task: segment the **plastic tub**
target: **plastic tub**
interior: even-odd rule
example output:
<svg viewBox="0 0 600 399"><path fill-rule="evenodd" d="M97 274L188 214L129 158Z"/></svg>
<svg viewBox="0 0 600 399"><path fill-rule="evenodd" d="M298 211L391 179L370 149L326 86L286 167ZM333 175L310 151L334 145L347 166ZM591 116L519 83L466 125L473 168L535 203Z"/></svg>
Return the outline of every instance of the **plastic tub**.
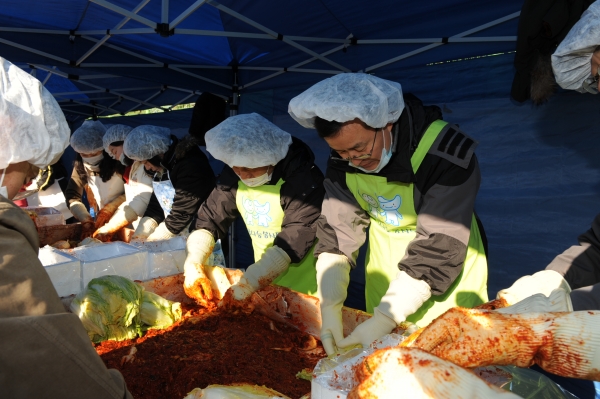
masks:
<svg viewBox="0 0 600 399"><path fill-rule="evenodd" d="M79 293L81 289L81 264L80 260L70 255L57 250L49 246L45 246L39 250L38 258L44 267L57 291L59 296L67 296Z"/></svg>
<svg viewBox="0 0 600 399"><path fill-rule="evenodd" d="M26 207L22 209L30 212L34 212L37 216L35 221L37 227L53 226L58 225L65 225L65 221L62 213L57 210L53 208L43 207Z"/></svg>
<svg viewBox="0 0 600 399"><path fill-rule="evenodd" d="M173 275L184 272L183 267L186 256L186 240L182 237L178 236L173 238L165 240L136 243L131 244L143 251L148 251L147 266L148 279Z"/></svg>
<svg viewBox="0 0 600 399"><path fill-rule="evenodd" d="M147 265L148 252L135 247L121 242L112 242L93 246L76 248L69 251L70 253L81 261L81 284L82 290L94 278L109 275L117 275L128 278L132 280L148 280Z"/></svg>

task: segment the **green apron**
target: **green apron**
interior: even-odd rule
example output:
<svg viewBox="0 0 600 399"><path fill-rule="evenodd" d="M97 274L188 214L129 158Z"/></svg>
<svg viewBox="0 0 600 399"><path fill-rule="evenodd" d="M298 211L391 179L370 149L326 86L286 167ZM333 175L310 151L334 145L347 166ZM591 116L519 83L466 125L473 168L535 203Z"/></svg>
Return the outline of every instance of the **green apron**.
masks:
<svg viewBox="0 0 600 399"><path fill-rule="evenodd" d="M240 179L236 196L236 205L245 223L250 236L252 240L255 262L261 259L266 250L271 247L276 236L281 230L284 214L280 201L280 189L284 182L281 178L276 185L264 185L257 187L248 187ZM294 263L272 283L314 296L317 288L316 275L316 259L313 254L314 244L309 253L307 253L300 263Z"/></svg>
<svg viewBox="0 0 600 399"><path fill-rule="evenodd" d="M360 205L370 216L369 244L365 269L366 275L366 286L365 291L367 312L372 313L386 292L390 283L397 275L399 262L405 255L408 244L416 237L417 214L415 210L413 196L414 185L410 183L390 182L384 177L359 173L346 173L346 184ZM470 308L487 301L487 262L481 237L477 223L473 214L467 253L462 272L443 295L433 296L428 300L412 315L406 319L422 327L428 325L431 321L452 307L458 306ZM439 120L432 123L425 133L411 159L413 170L416 173L422 161L439 134L447 123Z"/></svg>

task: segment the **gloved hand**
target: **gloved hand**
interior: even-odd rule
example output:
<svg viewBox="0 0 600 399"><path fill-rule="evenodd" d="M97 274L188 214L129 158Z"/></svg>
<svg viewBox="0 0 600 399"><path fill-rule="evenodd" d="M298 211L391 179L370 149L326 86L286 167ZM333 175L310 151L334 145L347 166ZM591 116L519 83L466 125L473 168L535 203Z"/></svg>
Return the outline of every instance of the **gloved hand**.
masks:
<svg viewBox="0 0 600 399"><path fill-rule="evenodd" d="M83 203L78 201L72 201L69 208L74 217L82 224L82 230L80 238L82 240L91 236L95 230L95 226L94 221L92 217Z"/></svg>
<svg viewBox="0 0 600 399"><path fill-rule="evenodd" d="M154 232L158 225L158 224L153 218L146 216L141 219L134 233L131 238L131 241L138 240L142 240L147 238Z"/></svg>
<svg viewBox="0 0 600 399"><path fill-rule="evenodd" d="M530 296L536 294L543 294L548 297L552 291L557 288L561 288L569 295L571 290L569 285L562 275L555 271L551 270L542 270L530 276L526 276L519 278L511 287L499 291L497 295L497 299L504 299L509 306L521 301Z"/></svg>
<svg viewBox="0 0 600 399"><path fill-rule="evenodd" d="M288 268L291 262L290 258L284 250L275 245L266 250L260 260L248 267L238 282L230 287L233 299L237 301L241 301L246 299L254 292L263 287L267 286Z"/></svg>
<svg viewBox="0 0 600 399"><path fill-rule="evenodd" d="M539 313L503 314L493 311L453 308L432 322L414 342L412 346L429 351L433 354L461 366L470 368L491 365L514 365L520 367L528 367L536 363L548 372L567 377L590 379L600 378L600 357L597 353L600 346L600 312Z"/></svg>
<svg viewBox="0 0 600 399"><path fill-rule="evenodd" d="M83 223L94 222L92 217L83 203L78 201L73 201L70 205L70 210L73 215L79 222Z"/></svg>
<svg viewBox="0 0 600 399"><path fill-rule="evenodd" d="M472 372L458 366L424 351L414 348L393 347L378 351L366 357L356 369L355 374L360 383L348 394L348 399L367 398L392 399L400 397L415 399L428 399L432 398L441 399L469 398L504 399L516 399L521 397L487 383Z"/></svg>
<svg viewBox="0 0 600 399"><path fill-rule="evenodd" d="M573 308L569 294L562 288L554 289L548 298L542 294L536 294L522 300L511 306L495 310L500 313L509 314L515 314L537 312L541 313L546 312L572 312Z"/></svg>
<svg viewBox="0 0 600 399"><path fill-rule="evenodd" d="M97 229L105 225L109 221L120 206L126 199L125 193L117 197L104 206L98 213L96 217L95 228Z"/></svg>
<svg viewBox="0 0 600 399"><path fill-rule="evenodd" d="M147 241L156 241L169 239L174 237L178 235L176 234L171 233L166 226L165 222L163 222L158 225L158 227L148 236Z"/></svg>
<svg viewBox="0 0 600 399"><path fill-rule="evenodd" d="M138 217L137 213L130 206L126 205L121 207L115 212L113 216L108 223L98 229L94 232L93 237L105 242L110 241L112 237L117 231L135 221Z"/></svg>
<svg viewBox="0 0 600 399"><path fill-rule="evenodd" d="M430 287L426 282L412 278L404 270L397 273L396 279L392 280L386 293L382 298L380 304L375 308L373 317L360 324L350 335L338 343L338 347L344 348L345 347L360 344L366 348L374 341L391 332L397 325L406 320L406 318L417 311L425 301L431 297L431 291Z"/></svg>
<svg viewBox="0 0 600 399"><path fill-rule="evenodd" d="M343 340L342 307L347 295L347 290L349 283L350 264L346 256L337 254L327 253L321 253L318 257L316 264L317 282L317 296L320 301L321 320L322 324L321 328L320 337L324 348L328 355L333 355L337 352L336 343Z"/></svg>
<svg viewBox="0 0 600 399"><path fill-rule="evenodd" d="M184 290L187 296L193 299L201 305L206 307L213 298L211 283L206 274L203 266L212 252L215 242L213 235L208 231L204 229L192 231L187 240L186 247L187 256L184 265Z"/></svg>

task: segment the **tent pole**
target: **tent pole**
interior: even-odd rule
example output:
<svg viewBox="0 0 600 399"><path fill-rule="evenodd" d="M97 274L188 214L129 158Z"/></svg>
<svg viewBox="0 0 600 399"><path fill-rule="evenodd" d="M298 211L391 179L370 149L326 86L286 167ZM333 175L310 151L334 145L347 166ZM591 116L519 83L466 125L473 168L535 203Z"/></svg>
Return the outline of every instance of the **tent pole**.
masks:
<svg viewBox="0 0 600 399"><path fill-rule="evenodd" d="M164 23L168 23L169 11L169 0L162 0L161 17L161 23L166 24Z"/></svg>
<svg viewBox="0 0 600 399"><path fill-rule="evenodd" d="M194 3L184 11L169 24L169 29L173 29L189 16L194 12L206 2L206 0L198 0ZM167 0L163 0L163 5L165 1L169 2ZM169 22L167 21L162 21L165 22Z"/></svg>
<svg viewBox="0 0 600 399"><path fill-rule="evenodd" d="M238 73L237 68L234 67L233 74L232 99L230 105L230 116L234 116L238 114L239 89L238 84ZM229 268L236 268L235 243L235 220L229 228Z"/></svg>
<svg viewBox="0 0 600 399"><path fill-rule="evenodd" d="M91 2L99 5L117 13L126 16L152 28L155 29L157 28L157 23L136 14L116 5L104 0L88 0Z"/></svg>

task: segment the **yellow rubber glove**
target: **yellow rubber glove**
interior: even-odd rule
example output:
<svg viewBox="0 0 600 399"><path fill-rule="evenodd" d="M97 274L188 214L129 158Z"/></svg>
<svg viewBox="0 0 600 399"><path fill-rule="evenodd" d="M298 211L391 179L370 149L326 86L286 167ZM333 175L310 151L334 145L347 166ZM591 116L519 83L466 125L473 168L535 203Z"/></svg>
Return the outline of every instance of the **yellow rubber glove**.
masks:
<svg viewBox="0 0 600 399"><path fill-rule="evenodd" d="M80 239L84 239L90 237L93 233L95 229L95 225L94 221L92 217L83 203L78 201L72 201L69 208L74 217L82 224L82 230Z"/></svg>
<svg viewBox="0 0 600 399"><path fill-rule="evenodd" d="M266 250L260 260L248 267L244 274L237 283L231 286L232 295L234 300L241 301L247 298L253 293L259 289L268 285L280 275L289 267L291 260L285 251L274 245Z"/></svg>
<svg viewBox="0 0 600 399"><path fill-rule="evenodd" d="M350 265L346 256L337 254L327 253L321 253L318 257L316 265L317 279L317 296L320 300L321 322L322 323L320 337L324 348L328 355L334 355L337 351L336 343L343 340L342 307L347 295L347 290L350 279Z"/></svg>
<svg viewBox="0 0 600 399"><path fill-rule="evenodd" d="M392 280L385 295L382 298L380 303L374 310L373 317L358 325L352 333L343 340L338 342L338 347L342 348L359 344L366 348L374 341L391 332L397 325L406 320L406 318L417 311L426 300L430 298L431 294L430 286L426 282L412 278L404 270L397 273L396 279Z"/></svg>
<svg viewBox="0 0 600 399"><path fill-rule="evenodd" d="M147 241L156 241L169 239L174 237L178 235L171 232L170 232L166 226L165 222L161 222L152 233L148 236Z"/></svg>
<svg viewBox="0 0 600 399"><path fill-rule="evenodd" d="M206 307L213 298L213 294L210 281L204 269L204 265L212 252L215 242L213 235L208 231L204 229L192 231L186 242L186 249L187 255L184 264L184 290L187 296L193 299L199 304Z"/></svg>
<svg viewBox="0 0 600 399"><path fill-rule="evenodd" d="M141 219L131 239L132 241L137 240L141 240L146 239L154 232L158 225L158 224L153 218L145 216Z"/></svg>
<svg viewBox="0 0 600 399"><path fill-rule="evenodd" d="M571 301L570 296L563 288L554 289L548 298L543 294L536 294L522 300L511 306L503 308L497 309L496 312L507 314L515 314L537 312L570 312L574 310Z"/></svg>
<svg viewBox="0 0 600 399"><path fill-rule="evenodd" d="M128 226L131 222L135 221L138 217L137 213L132 208L127 205L121 207L116 211L111 219L103 226L96 230L96 231L93 235L93 237L105 242L110 241L113 235L119 230L124 227Z"/></svg>
<svg viewBox="0 0 600 399"><path fill-rule="evenodd" d="M543 270L529 276L524 276L515 281L511 287L499 291L497 295L497 299L503 299L507 302L509 306L521 301L530 296L537 294L542 294L548 297L554 289L561 288L569 295L571 291L569 284L562 275L555 271L551 270Z"/></svg>

